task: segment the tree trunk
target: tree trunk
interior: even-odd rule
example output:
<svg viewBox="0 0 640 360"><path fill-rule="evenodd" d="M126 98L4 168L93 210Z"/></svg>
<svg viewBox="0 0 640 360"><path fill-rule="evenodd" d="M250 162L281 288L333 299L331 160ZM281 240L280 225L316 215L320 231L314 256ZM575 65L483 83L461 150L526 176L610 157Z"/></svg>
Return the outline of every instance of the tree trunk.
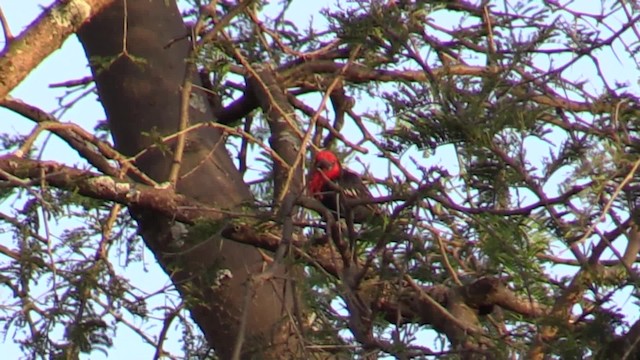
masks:
<svg viewBox="0 0 640 360"><path fill-rule="evenodd" d="M105 110L116 148L125 155L132 156L158 142L159 137L175 133L179 128L181 91L190 44L185 37L187 31L174 1L158 0L129 0L127 10L127 38L123 39L124 3L120 1L96 17L77 34L91 63L100 98ZM261 271L264 265L263 259L255 248L231 241L223 241L219 236L199 238L197 243L176 236L182 227L170 220L140 209L132 209L132 214L138 221L144 240L179 290L191 311L191 315L219 356L225 359L232 357L234 345L238 338L249 276ZM202 128L188 134L176 191L218 209L247 212L246 206L253 201L251 193L226 151L222 134L214 128ZM292 308L291 292L281 280L273 280L250 291L242 357L272 358L286 356L287 351L294 351L297 341L289 333L286 313ZM173 152L154 148L138 158L135 164L158 182L166 181L172 162ZM190 124L215 120L203 93L194 87L191 97ZM173 149L175 141L165 143L165 148ZM220 222L225 218L224 212L217 212ZM193 84L201 83L194 76ZM282 297L287 299L283 307Z"/></svg>

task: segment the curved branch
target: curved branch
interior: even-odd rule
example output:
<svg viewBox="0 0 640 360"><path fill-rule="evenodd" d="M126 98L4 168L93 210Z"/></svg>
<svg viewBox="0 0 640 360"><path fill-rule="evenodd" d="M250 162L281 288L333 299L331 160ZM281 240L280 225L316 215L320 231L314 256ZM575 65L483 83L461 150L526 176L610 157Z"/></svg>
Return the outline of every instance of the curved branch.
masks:
<svg viewBox="0 0 640 360"><path fill-rule="evenodd" d="M114 2L114 0L76 0L68 1L58 0L54 5L48 8L37 18L0 53L0 99L4 98L18 85L24 80L29 73L49 55L61 47L66 38L75 32L92 17ZM28 47L29 51L25 51Z"/></svg>

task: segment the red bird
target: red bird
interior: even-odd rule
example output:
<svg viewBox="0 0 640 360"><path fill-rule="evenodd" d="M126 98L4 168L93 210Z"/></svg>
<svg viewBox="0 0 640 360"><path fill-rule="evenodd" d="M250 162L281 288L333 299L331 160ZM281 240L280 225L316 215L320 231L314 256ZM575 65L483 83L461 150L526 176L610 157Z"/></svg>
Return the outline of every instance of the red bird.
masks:
<svg viewBox="0 0 640 360"><path fill-rule="evenodd" d="M310 177L308 185L309 194L322 202L324 206L330 210L336 215L348 219L348 215L352 215L352 221L355 223L362 223L380 213L378 208L373 204L356 204L350 206L349 201L366 200L371 200L373 197L369 190L364 184L360 176L352 171L343 168L339 160L335 154L328 150L322 150L316 154L310 173Z"/></svg>

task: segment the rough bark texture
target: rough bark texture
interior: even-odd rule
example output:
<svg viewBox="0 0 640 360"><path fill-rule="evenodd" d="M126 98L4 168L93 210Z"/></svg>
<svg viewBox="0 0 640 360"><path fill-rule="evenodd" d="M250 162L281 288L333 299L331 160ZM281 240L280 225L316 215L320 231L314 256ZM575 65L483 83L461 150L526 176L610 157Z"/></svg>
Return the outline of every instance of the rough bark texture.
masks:
<svg viewBox="0 0 640 360"><path fill-rule="evenodd" d="M100 98L108 117L116 148L126 155L132 156L155 143L152 134L167 135L178 131L181 88L189 46L187 39L168 44L187 33L175 3L161 0L128 0L128 32L125 52L123 52L123 2L119 1L93 20L78 33L92 67ZM187 300L193 317L221 358L230 358L237 338L249 274L261 272L263 260L256 248L216 237L196 244L171 238L172 221L149 212L134 211L146 243ZM243 206L252 201L252 196L225 149L221 134L213 128L204 128L188 134L177 190L184 195L217 208L240 211ZM250 300L244 338L243 359L258 351L265 358L281 357L286 349L279 345L291 341L281 322L289 302L284 307L280 299L288 293L280 281L272 281L257 288ZM173 159L170 151L151 150L135 161L139 167L157 181L166 180ZM214 120L203 94L194 89L191 99L190 123ZM230 277L223 276L225 268L230 271ZM200 81L194 76L194 85ZM174 143L167 144L170 150Z"/></svg>

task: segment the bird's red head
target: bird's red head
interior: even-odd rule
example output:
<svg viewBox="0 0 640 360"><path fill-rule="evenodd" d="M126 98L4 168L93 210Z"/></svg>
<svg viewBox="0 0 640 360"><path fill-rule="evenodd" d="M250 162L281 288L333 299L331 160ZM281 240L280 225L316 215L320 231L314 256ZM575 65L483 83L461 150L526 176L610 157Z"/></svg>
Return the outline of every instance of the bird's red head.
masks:
<svg viewBox="0 0 640 360"><path fill-rule="evenodd" d="M315 195L321 192L323 187L327 180L326 179L333 181L337 180L340 176L342 170L340 162L336 155L332 152L328 150L321 150L316 155L310 171L311 176L309 180L308 188L310 195Z"/></svg>

